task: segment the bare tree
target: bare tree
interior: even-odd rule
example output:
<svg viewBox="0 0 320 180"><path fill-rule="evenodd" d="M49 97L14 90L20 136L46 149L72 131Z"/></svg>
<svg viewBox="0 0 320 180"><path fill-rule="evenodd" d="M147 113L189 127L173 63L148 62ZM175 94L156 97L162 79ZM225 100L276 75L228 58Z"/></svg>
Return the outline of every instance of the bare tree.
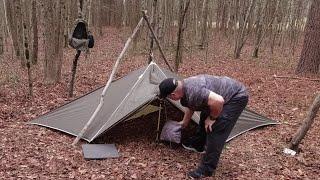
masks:
<svg viewBox="0 0 320 180"><path fill-rule="evenodd" d="M102 0L98 0L98 8L97 6L98 10L97 21L98 26L97 24L98 29L98 33L96 33L100 36L104 35L103 34L103 29L102 22L103 24L102 12L102 8L103 8L102 4Z"/></svg>
<svg viewBox="0 0 320 180"><path fill-rule="evenodd" d="M57 1L46 1L45 6L45 11L44 9L45 14L44 31L46 45L45 43L45 61L44 65L45 83L55 83L59 81L61 76L61 71L63 55L63 28L64 20L63 9L65 1L63 0Z"/></svg>
<svg viewBox="0 0 320 180"><path fill-rule="evenodd" d="M258 52L263 40L266 35L268 30L270 30L270 28L275 18L275 14L276 14L279 2L279 0L272 0L268 1L263 1L263 3L262 4L258 3L257 8L258 8L258 12L256 24L256 29L255 36L256 34L254 45L254 49L252 55L253 57L258 58Z"/></svg>
<svg viewBox="0 0 320 180"><path fill-rule="evenodd" d="M33 51L32 58L32 64L36 64L38 60L38 28L37 11L37 4L36 0L32 0L32 19L31 17L32 22L31 23L33 35L32 40L33 40L32 53Z"/></svg>
<svg viewBox="0 0 320 180"><path fill-rule="evenodd" d="M67 0L65 4L66 8L65 18L64 31L64 46L65 48L68 47L68 42L70 31L70 29L72 22L70 21L71 17L72 2L69 0L68 2Z"/></svg>
<svg viewBox="0 0 320 180"><path fill-rule="evenodd" d="M163 41L164 31L167 13L166 15L166 11L167 12L165 8L166 8L166 0L161 0L159 1L158 10L159 8L157 15L157 33L156 33L158 37L161 42Z"/></svg>
<svg viewBox="0 0 320 180"><path fill-rule="evenodd" d="M17 34L16 34L18 38L18 52L20 53L17 53L20 58L21 62L21 64L24 68L26 66L26 62L24 56L23 38L23 23L22 25L23 17L21 7L22 7L21 2L21 0L14 0L16 1L14 5L15 10L15 14L14 19L16 22L16 30Z"/></svg>
<svg viewBox="0 0 320 180"><path fill-rule="evenodd" d="M241 8L242 10L239 15L238 20L239 18L238 25L239 23L239 28L237 27L234 28L237 29L237 31L235 39L234 58L239 58L240 56L241 51L249 33L250 27L251 26L248 26L249 19L256 1L257 0L251 0L249 5L247 9L243 3ZM244 3L246 1L239 1Z"/></svg>
<svg viewBox="0 0 320 180"><path fill-rule="evenodd" d="M16 55L18 59L21 59L21 64L24 65L25 65L23 55L23 46L22 41L23 43L22 30L22 24L21 5L21 1L19 0L14 0L8 1L4 0L3 2L6 6L6 7L8 26L10 30L13 44L13 47Z"/></svg>
<svg viewBox="0 0 320 180"><path fill-rule="evenodd" d="M227 11L227 7L229 2L228 0L218 0L217 5L218 6L217 10L216 14L217 12L217 24L219 28L219 30L225 33L227 28L227 22L226 24L227 20L227 15L228 15ZM236 2L239 3L239 1Z"/></svg>
<svg viewBox="0 0 320 180"><path fill-rule="evenodd" d="M33 86L32 79L31 64L31 60L32 52L30 47L32 40L30 35L31 23L31 15L30 17L31 11L31 4L26 0L22 0L22 4L23 20L22 26L23 24L23 37L24 53L24 57L28 71L28 84L29 90L28 94L31 98L33 95Z"/></svg>
<svg viewBox="0 0 320 180"><path fill-rule="evenodd" d="M122 25L125 26L127 25L128 17L128 12L127 3L128 5L127 1L129 0L123 0L123 12L122 21Z"/></svg>
<svg viewBox="0 0 320 180"><path fill-rule="evenodd" d="M69 84L68 96L71 97L73 96L74 87L76 75L77 67L79 58L81 54L81 50L76 50L76 54L73 60L73 62L71 72L71 80ZM82 16L84 16L84 9L86 9L86 7L84 7L85 4L83 0L79 0L77 1L78 17L81 19L86 19ZM89 10L90 11L90 7ZM88 13L90 14L90 12Z"/></svg>
<svg viewBox="0 0 320 180"><path fill-rule="evenodd" d="M208 16L208 12L209 6L208 8L209 0L205 0L203 1L202 12L202 22L201 37L200 48L203 49L204 49L205 46L207 46L207 39L208 31L207 33L208 29L207 31L208 27L207 24Z"/></svg>
<svg viewBox="0 0 320 180"><path fill-rule="evenodd" d="M274 21L272 22L270 30L271 30L270 37L270 49L272 54L273 54L275 45L276 44L276 40L277 38L281 33L282 27L281 29L281 24L284 14L283 8L282 5L284 1L280 1L280 0L277 2L277 6L276 8L277 10L274 17Z"/></svg>
<svg viewBox="0 0 320 180"><path fill-rule="evenodd" d="M151 24L152 29L155 31L157 31L155 27L156 27L157 11L157 0L153 0L152 9ZM150 63L153 59L153 52L154 40L152 35L150 31L149 35L150 33L150 40L149 55L148 63Z"/></svg>
<svg viewBox="0 0 320 180"><path fill-rule="evenodd" d="M1 6L2 8L1 12L2 12L4 13L0 16L4 17L2 18L2 22L3 30L2 28L3 33L3 37L2 44L4 39L5 41L5 37L8 36L10 37L11 43L13 43L12 35L10 29L8 21L8 16L7 5L6 0L2 0ZM3 44L3 48L4 50L4 46Z"/></svg>
<svg viewBox="0 0 320 180"><path fill-rule="evenodd" d="M301 73L315 73L313 74L319 73L320 57L320 40L319 42L320 36L319 30L320 28L320 1L316 0L313 0L309 14L309 16L307 24L306 23L305 38L304 43L300 58L298 65L296 69L296 73L300 74Z"/></svg>
<svg viewBox="0 0 320 180"><path fill-rule="evenodd" d="M4 12L3 14L5 8L4 8L3 4L4 5L1 1L0 8L0 57L4 52L4 40L5 34L4 36L5 32L4 30L5 26L5 17Z"/></svg>
<svg viewBox="0 0 320 180"><path fill-rule="evenodd" d="M185 17L188 10L189 4L190 4L190 0L187 0L186 4L184 6L184 0L179 0L179 7L180 5L179 12L179 24L177 36L177 45L176 49L175 64L175 71L178 72L179 65L182 61L182 56L183 38L183 33L186 27L185 26Z"/></svg>

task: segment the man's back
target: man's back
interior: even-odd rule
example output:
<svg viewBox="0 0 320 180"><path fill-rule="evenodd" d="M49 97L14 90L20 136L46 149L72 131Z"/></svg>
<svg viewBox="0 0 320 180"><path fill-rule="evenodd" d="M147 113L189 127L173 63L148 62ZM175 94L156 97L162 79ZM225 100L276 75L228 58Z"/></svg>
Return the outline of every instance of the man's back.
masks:
<svg viewBox="0 0 320 180"><path fill-rule="evenodd" d="M190 77L183 80L183 89L185 94L181 101L181 104L187 107L191 108L195 110L203 108L207 105L207 99L210 91L214 92L220 95L224 98L225 104L233 97L239 95L243 95L247 94L245 86L241 83L235 80L225 76L200 75Z"/></svg>

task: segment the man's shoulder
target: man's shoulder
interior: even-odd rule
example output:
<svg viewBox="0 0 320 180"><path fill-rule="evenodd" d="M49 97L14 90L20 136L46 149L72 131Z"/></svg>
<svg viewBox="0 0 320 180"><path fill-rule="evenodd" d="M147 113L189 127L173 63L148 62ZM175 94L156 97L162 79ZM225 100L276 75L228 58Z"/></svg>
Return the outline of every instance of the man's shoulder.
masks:
<svg viewBox="0 0 320 180"><path fill-rule="evenodd" d="M192 76L187 78L183 80L184 85L187 87L191 86L192 87L196 86L201 85L204 83L205 83L205 79L204 75L200 74L201 75Z"/></svg>
<svg viewBox="0 0 320 180"><path fill-rule="evenodd" d="M205 77L209 75L203 74L199 74L197 75L191 76L187 78L184 79L184 81L189 82L195 82L201 80L199 81L204 80L206 80L204 79L208 77Z"/></svg>

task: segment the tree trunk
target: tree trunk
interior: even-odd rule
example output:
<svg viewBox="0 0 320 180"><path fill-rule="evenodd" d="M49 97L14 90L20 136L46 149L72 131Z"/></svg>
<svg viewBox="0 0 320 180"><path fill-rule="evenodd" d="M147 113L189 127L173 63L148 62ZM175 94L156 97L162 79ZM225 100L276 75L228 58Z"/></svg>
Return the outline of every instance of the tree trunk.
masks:
<svg viewBox="0 0 320 180"><path fill-rule="evenodd" d="M3 36L3 32L4 31L0 30L0 54L1 56L4 52L4 48L3 41L4 40ZM2 29L2 28L0 25L1 29Z"/></svg>
<svg viewBox="0 0 320 180"><path fill-rule="evenodd" d="M200 48L203 49L206 47L208 42L207 41L207 34L208 28L207 24L208 14L208 8L209 0L205 0L203 1L202 14L202 24L201 35L201 39Z"/></svg>
<svg viewBox="0 0 320 180"><path fill-rule="evenodd" d="M306 25L305 38L303 47L298 65L296 69L296 73L299 74L311 73L315 74L319 73L320 57L320 40L319 42L320 36L320 1L316 0L313 0L310 11L309 12L309 16L308 21Z"/></svg>
<svg viewBox="0 0 320 180"><path fill-rule="evenodd" d="M157 32L156 28L154 27L156 27L157 11L157 0L153 0L152 8L151 25L151 26L155 33L156 32ZM149 52L148 65L153 59L153 53L154 39L151 33L152 32L149 32L150 36L150 41Z"/></svg>
<svg viewBox="0 0 320 180"><path fill-rule="evenodd" d="M8 14L8 23L10 27L11 31L11 35L12 37L15 54L19 60L21 60L22 67L24 64L25 66L23 51L23 43L22 45L23 39L22 35L23 33L21 9L21 1L19 0L13 0L9 1L2 1L5 2L7 7L6 7Z"/></svg>
<svg viewBox="0 0 320 180"><path fill-rule="evenodd" d="M5 3L2 3L5 1L1 2L0 3L0 57L4 52L4 42L5 32L6 22L5 24L6 18L5 7Z"/></svg>
<svg viewBox="0 0 320 180"><path fill-rule="evenodd" d="M157 33L156 33L160 42L163 42L164 30L165 22L165 18L166 14L165 14L166 12L164 8L165 8L165 0L160 0L158 4L159 10L157 14ZM165 45L163 43L161 44Z"/></svg>
<svg viewBox="0 0 320 180"><path fill-rule="evenodd" d="M88 29L91 29L92 23L92 0L90 0L87 2L87 6L86 9L87 7L87 12L88 16L87 17Z"/></svg>
<svg viewBox="0 0 320 180"><path fill-rule="evenodd" d="M80 49L79 51L78 49L77 52L74 58L73 62L72 71L72 75L71 80L69 86L69 97L72 97L73 96L73 92L74 88L75 78L77 67L78 60L81 53Z"/></svg>
<svg viewBox="0 0 320 180"><path fill-rule="evenodd" d="M22 26L23 24L23 36L24 54L24 60L26 63L26 64L28 71L28 84L29 90L28 94L30 98L31 97L33 96L33 89L32 91L33 86L32 81L31 64L31 60L30 56L32 56L32 50L30 53L30 47L31 41L30 37L31 21L30 15L31 7L29 2L26 1L28 0L22 0L22 4L23 20Z"/></svg>
<svg viewBox="0 0 320 180"><path fill-rule="evenodd" d="M4 52L4 43L3 43L5 35L4 34L5 31L4 30L5 25L4 20L4 15L2 14L4 11L4 7L2 2L0 2L1 3L0 6L0 57Z"/></svg>
<svg viewBox="0 0 320 180"><path fill-rule="evenodd" d="M123 0L123 13L122 20L122 24L125 28L127 26L128 16L128 12L127 3L128 5L127 1L129 0Z"/></svg>
<svg viewBox="0 0 320 180"><path fill-rule="evenodd" d="M255 26L256 31L255 33L254 50L252 54L253 57L256 58L258 57L258 49L259 49L258 45L262 37L262 33L263 23L264 17L263 17L266 10L267 2L264 2L264 6L260 1L258 1L256 6L257 8L257 12Z"/></svg>
<svg viewBox="0 0 320 180"><path fill-rule="evenodd" d="M33 40L33 45L32 49L33 47L32 53L33 51L32 57L32 61L31 59L32 64L37 64L38 58L38 29L37 25L38 27L37 12L37 4L36 0L32 0L32 24Z"/></svg>
<svg viewBox="0 0 320 180"><path fill-rule="evenodd" d="M8 16L7 5L6 0L2 0L2 8L1 12L3 12L3 16L2 23L3 29L2 44L5 39L5 37L9 36L12 44L13 44L12 33L11 33L8 21ZM3 52L4 50L4 44L3 46Z"/></svg>
<svg viewBox="0 0 320 180"><path fill-rule="evenodd" d="M277 36L280 32L279 33L279 29L278 27L281 21L281 1L279 0L277 0L277 4L276 9L274 16L274 21L272 22L271 29L270 49L272 54L274 53L274 49L275 43Z"/></svg>
<svg viewBox="0 0 320 180"><path fill-rule="evenodd" d="M14 54L18 57L20 57L20 52L18 44L17 27L16 29L17 23L15 20L15 10L14 5L15 1L11 1L3 0L3 3L7 6L5 7L7 14L7 23L8 27L10 30L10 35L12 38L13 48L15 53Z"/></svg>
<svg viewBox="0 0 320 180"><path fill-rule="evenodd" d="M44 66L45 82L50 84L55 83L59 81L61 76L61 71L63 55L63 32L64 18L63 14L64 0L57 1L47 1L46 5L45 14L45 20L44 24L45 34L45 61Z"/></svg>
<svg viewBox="0 0 320 180"><path fill-rule="evenodd" d="M64 33L64 48L67 48L68 46L68 42L70 30L70 26L69 22L70 24L71 9L72 5L71 7L71 1L69 0L70 1L66 1L66 13L64 19L65 17Z"/></svg>
<svg viewBox="0 0 320 180"><path fill-rule="evenodd" d="M237 37L235 39L234 57L236 59L238 59L240 56L241 51L244 44L246 40L246 37L248 33L250 27L249 26L247 30L247 24L249 20L249 17L251 13L256 0L251 0L250 4L247 10L244 6L244 11L239 16L239 26L240 26L237 33ZM242 18L244 13L245 15L243 22L241 22Z"/></svg>
<svg viewBox="0 0 320 180"><path fill-rule="evenodd" d="M256 37L254 46L254 50L252 55L254 58L258 58L258 55L259 49L266 34L269 28L272 27L273 22L275 18L276 13L278 8L278 1L265 1L262 7L263 7L262 11L259 16L259 20L257 23ZM271 34L270 32L271 36L270 38L273 38L272 33Z"/></svg>
<svg viewBox="0 0 320 180"><path fill-rule="evenodd" d="M318 94L310 108L306 118L298 130L293 137L290 143L289 148L296 151L298 150L298 147L300 143L303 139L313 123L320 106L320 94Z"/></svg>
<svg viewBox="0 0 320 180"><path fill-rule="evenodd" d="M15 19L17 26L16 25L18 40L18 45L19 53L18 57L20 57L21 62L21 66L24 67L26 66L26 62L24 56L23 38L23 23L22 25L23 17L21 7L22 7L21 0L17 0L15 3Z"/></svg>
<svg viewBox="0 0 320 180"><path fill-rule="evenodd" d="M177 38L177 44L175 60L175 71L178 72L179 65L182 61L182 48L180 47L183 47L183 32L185 28L184 26L184 22L185 18L190 2L190 0L187 0L185 7L184 6L184 0L179 0L180 5L179 16L179 24Z"/></svg>
<svg viewBox="0 0 320 180"><path fill-rule="evenodd" d="M102 11L103 5L102 7L103 3L102 5L102 0L99 0L98 3L98 15L99 13L98 18L98 23L97 21L98 25L97 24L98 28L98 35L101 36L103 35L103 24L102 26L103 20Z"/></svg>
<svg viewBox="0 0 320 180"><path fill-rule="evenodd" d="M292 53L293 56L296 50L296 43L297 45L299 35L298 22L300 18L301 14L301 8L302 4L301 0L296 0L291 3L292 10L291 8L291 14L290 29L289 34Z"/></svg>

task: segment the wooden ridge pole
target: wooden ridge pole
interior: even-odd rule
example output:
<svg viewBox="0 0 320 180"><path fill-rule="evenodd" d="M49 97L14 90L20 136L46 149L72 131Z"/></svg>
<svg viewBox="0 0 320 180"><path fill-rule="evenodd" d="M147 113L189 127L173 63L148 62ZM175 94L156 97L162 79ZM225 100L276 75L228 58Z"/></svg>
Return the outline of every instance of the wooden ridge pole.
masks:
<svg viewBox="0 0 320 180"><path fill-rule="evenodd" d="M108 81L105 86L101 95L100 102L96 109L87 123L81 131L77 136L73 142L72 145L75 146L82 137L87 130L90 125L95 118L98 113L103 105L104 101L104 97L106 93L106 92L110 85L112 81L114 75L116 71L119 64L128 48L130 43L137 33L143 22L143 19L145 18L142 17L137 25L134 30L131 36L130 36L126 42L124 47L122 51L118 57L112 71Z"/></svg>
<svg viewBox="0 0 320 180"><path fill-rule="evenodd" d="M173 73L173 70L168 62L166 57L165 56L161 46L157 37L154 32L153 28L152 28L150 23L146 14L146 13L145 9L143 12L142 10L143 16L143 17L145 20L147 24L148 28L149 28L156 43L160 51L160 53L162 56L162 57L169 68L171 72L172 71Z"/></svg>

